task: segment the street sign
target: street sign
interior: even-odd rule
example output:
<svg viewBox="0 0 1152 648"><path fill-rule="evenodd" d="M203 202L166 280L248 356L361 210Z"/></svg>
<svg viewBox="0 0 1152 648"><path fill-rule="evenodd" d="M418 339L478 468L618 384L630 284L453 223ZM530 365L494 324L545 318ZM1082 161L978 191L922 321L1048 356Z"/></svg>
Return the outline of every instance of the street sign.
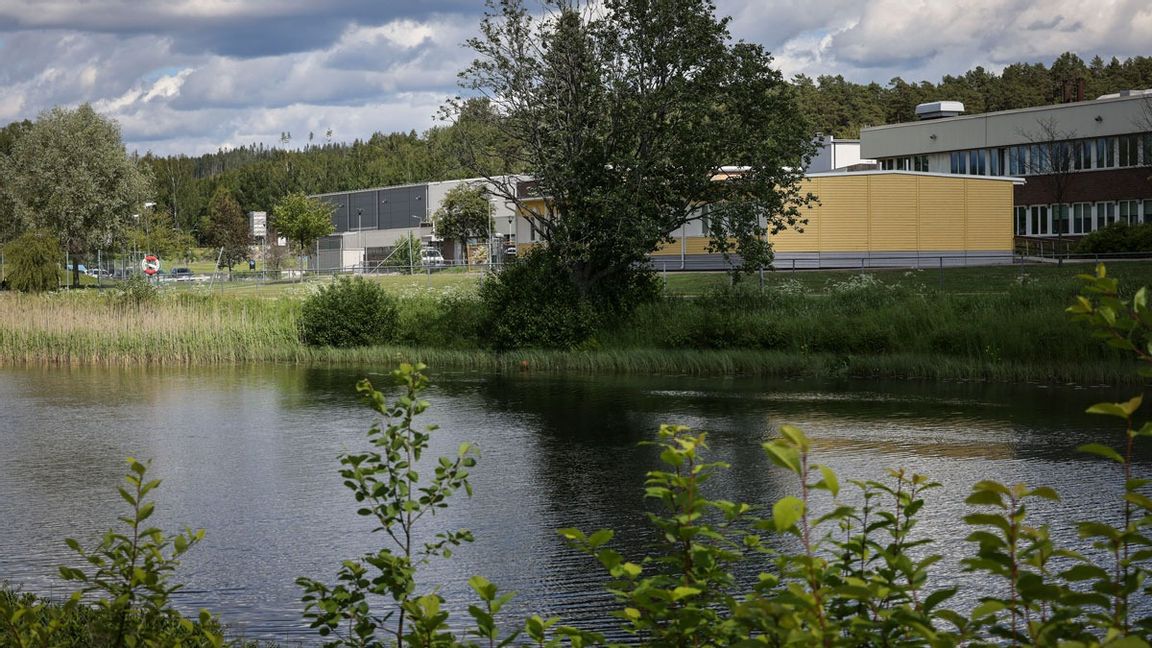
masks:
<svg viewBox="0 0 1152 648"><path fill-rule="evenodd" d="M149 276L155 275L160 269L160 260L154 255L146 255L141 261L141 268L144 273Z"/></svg>
<svg viewBox="0 0 1152 648"><path fill-rule="evenodd" d="M254 237L265 237L267 234L267 213L262 211L254 211L249 213L251 225L251 235Z"/></svg>

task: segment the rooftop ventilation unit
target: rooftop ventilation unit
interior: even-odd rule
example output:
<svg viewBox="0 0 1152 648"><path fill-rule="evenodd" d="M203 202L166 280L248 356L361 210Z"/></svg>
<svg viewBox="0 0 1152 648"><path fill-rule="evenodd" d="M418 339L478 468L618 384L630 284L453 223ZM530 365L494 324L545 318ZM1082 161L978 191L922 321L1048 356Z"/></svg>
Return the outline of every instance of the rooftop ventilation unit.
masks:
<svg viewBox="0 0 1152 648"><path fill-rule="evenodd" d="M954 117L961 115L965 109L962 102L954 101L938 101L934 102L923 103L916 106L915 113L918 120L927 120Z"/></svg>
<svg viewBox="0 0 1152 648"><path fill-rule="evenodd" d="M1145 90L1123 90L1117 93L1107 94L1097 97L1098 100L1146 96L1152 96L1152 89L1147 89Z"/></svg>

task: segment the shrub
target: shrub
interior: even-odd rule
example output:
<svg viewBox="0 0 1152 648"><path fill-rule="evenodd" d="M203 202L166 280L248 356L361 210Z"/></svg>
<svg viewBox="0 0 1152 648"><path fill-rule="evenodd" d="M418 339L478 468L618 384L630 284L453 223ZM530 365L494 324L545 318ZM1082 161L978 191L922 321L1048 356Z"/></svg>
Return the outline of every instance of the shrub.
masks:
<svg viewBox="0 0 1152 648"><path fill-rule="evenodd" d="M494 349L503 350L528 347L570 349L587 340L593 332L597 314L590 302L583 297L564 269L544 250L536 250L527 254L515 264L510 265L481 287L480 294L484 310L482 330L488 344Z"/></svg>
<svg viewBox="0 0 1152 648"><path fill-rule="evenodd" d="M394 340L397 318L395 300L379 285L358 277L354 279L343 279L322 288L315 294L306 300L302 307L299 325L301 342L311 346L354 347L384 344Z"/></svg>
<svg viewBox="0 0 1152 648"><path fill-rule="evenodd" d="M61 254L59 242L50 234L43 230L31 230L12 241L4 247L6 282L10 289L23 292L39 293L58 289L60 281L60 262Z"/></svg>
<svg viewBox="0 0 1152 648"><path fill-rule="evenodd" d="M1076 246L1076 253L1115 253L1138 252L1152 252L1152 223L1130 225L1124 222L1118 222L1084 236Z"/></svg>
<svg viewBox="0 0 1152 648"><path fill-rule="evenodd" d="M158 295L156 287L143 275L135 274L117 286L115 294L117 302L123 306L137 308L155 301Z"/></svg>

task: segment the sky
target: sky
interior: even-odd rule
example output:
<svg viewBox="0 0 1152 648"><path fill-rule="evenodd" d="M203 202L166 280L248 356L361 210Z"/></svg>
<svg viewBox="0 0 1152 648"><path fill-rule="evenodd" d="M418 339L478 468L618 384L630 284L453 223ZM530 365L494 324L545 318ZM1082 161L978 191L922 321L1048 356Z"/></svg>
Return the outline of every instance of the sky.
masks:
<svg viewBox="0 0 1152 648"><path fill-rule="evenodd" d="M379 132L423 130L435 124L437 108L457 92L456 76L473 58L463 41L476 34L484 0L0 0L0 124L36 116L52 106L91 103L96 110L117 120L129 151L192 155L256 143L280 145L282 132L292 133L291 148L325 141L349 141ZM841 74L852 81L937 80L944 74L960 74L980 64L993 72L1017 61L1050 63L1061 52L1072 50L1085 59L1148 55L1148 34L1152 33L1152 1L1130 0L715 0L719 14L731 16L734 37L766 46L785 75Z"/></svg>

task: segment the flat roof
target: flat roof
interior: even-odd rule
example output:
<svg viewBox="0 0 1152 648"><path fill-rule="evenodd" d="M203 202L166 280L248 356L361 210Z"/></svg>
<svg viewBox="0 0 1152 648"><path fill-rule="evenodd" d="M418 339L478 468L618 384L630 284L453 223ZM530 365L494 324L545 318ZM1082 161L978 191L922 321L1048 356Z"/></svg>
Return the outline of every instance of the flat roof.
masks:
<svg viewBox="0 0 1152 648"><path fill-rule="evenodd" d="M1135 95L1114 97L1065 103L989 112L977 113L952 117L904 122L875 126L862 127L861 131L874 131L907 127L947 123L954 123L972 120L986 119L992 117L1020 115L1038 112L1068 109L1113 103L1119 103L1131 101L1152 102L1152 95L1137 94Z"/></svg>
<svg viewBox="0 0 1152 648"><path fill-rule="evenodd" d="M1012 176L992 176L957 174L930 172L922 172L906 170L866 170L864 171L835 171L806 174L805 178L837 178L873 175L907 175L912 176L935 177L957 180L970 180L1003 181L1010 182L1014 184L1022 185L1026 183L1025 178Z"/></svg>

